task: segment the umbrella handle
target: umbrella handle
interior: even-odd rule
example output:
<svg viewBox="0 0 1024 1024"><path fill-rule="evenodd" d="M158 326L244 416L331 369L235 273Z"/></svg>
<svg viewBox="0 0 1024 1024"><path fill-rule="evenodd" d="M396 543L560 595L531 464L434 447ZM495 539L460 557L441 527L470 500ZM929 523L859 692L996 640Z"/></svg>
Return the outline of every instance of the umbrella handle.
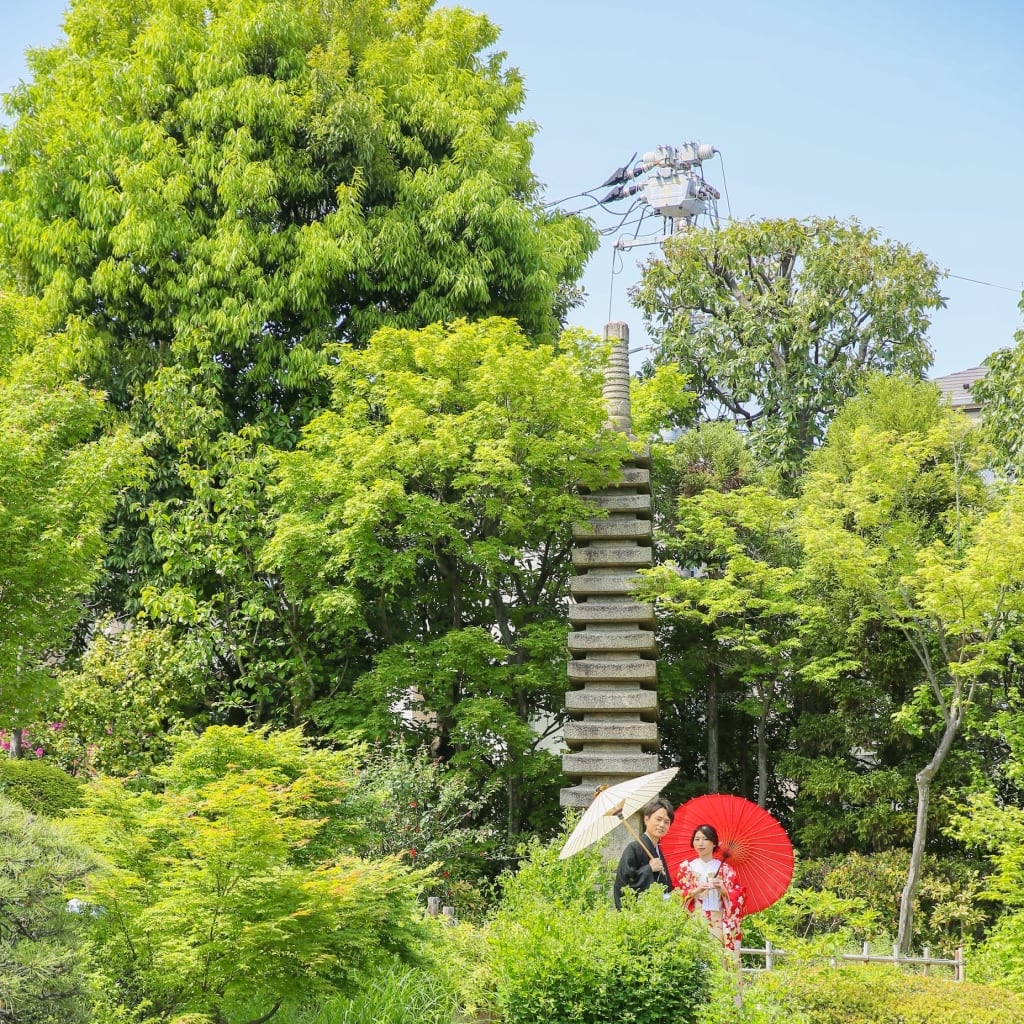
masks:
<svg viewBox="0 0 1024 1024"><path fill-rule="evenodd" d="M630 824L627 818L623 816L621 809L614 814L616 815L635 840L640 844L640 837L635 830Z"/></svg>

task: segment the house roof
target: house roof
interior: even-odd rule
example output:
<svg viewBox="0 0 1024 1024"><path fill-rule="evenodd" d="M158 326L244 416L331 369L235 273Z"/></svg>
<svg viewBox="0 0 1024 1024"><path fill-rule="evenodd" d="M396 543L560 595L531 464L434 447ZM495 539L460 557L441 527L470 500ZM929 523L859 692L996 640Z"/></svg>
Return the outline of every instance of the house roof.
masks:
<svg viewBox="0 0 1024 1024"><path fill-rule="evenodd" d="M939 377L932 380L950 400L952 407L967 411L981 409L981 404L973 395L971 390L974 384L985 376L987 372L987 367L975 367Z"/></svg>

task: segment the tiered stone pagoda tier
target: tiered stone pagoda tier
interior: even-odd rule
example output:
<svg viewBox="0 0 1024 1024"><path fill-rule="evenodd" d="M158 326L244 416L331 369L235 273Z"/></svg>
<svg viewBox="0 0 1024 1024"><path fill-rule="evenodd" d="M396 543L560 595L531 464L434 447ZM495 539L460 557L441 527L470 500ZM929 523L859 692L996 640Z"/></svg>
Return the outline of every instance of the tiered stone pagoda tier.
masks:
<svg viewBox="0 0 1024 1024"><path fill-rule="evenodd" d="M562 806L588 807L598 787L641 775L658 769L655 621L652 605L636 601L631 593L639 577L636 570L653 565L649 454L645 450L624 464L620 483L589 495L590 503L603 513L574 527L573 563L577 573L571 582L569 653L566 709L574 720L566 724L563 737L571 752L563 756L563 772L579 784L561 790ZM618 429L630 433L628 347L628 326L620 322L605 327L605 337L615 344L605 390L611 423Z"/></svg>

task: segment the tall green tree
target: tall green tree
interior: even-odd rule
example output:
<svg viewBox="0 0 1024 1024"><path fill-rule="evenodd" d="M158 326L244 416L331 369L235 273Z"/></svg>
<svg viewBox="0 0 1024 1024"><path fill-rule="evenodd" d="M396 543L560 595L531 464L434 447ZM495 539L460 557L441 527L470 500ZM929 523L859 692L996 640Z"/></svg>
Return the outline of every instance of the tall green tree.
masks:
<svg viewBox="0 0 1024 1024"><path fill-rule="evenodd" d="M915 786L910 766L923 747L890 718L912 696L917 661L898 632L877 625L852 657L833 637L844 635L850 609L837 599L824 606L806 586L804 548L796 529L800 500L780 491L775 474L755 466L739 432L730 424L712 422L687 432L654 455L662 467L662 562L648 577L646 588L661 610L660 728L667 756L679 760L695 791L727 789L766 803L783 816L802 852L808 856L903 847L912 841L914 815L906 810ZM707 758L692 753L706 745Z"/></svg>
<svg viewBox="0 0 1024 1024"><path fill-rule="evenodd" d="M679 523L681 548L699 560L700 570L696 578L682 571L678 562L667 561L648 573L645 586L669 615L712 629L712 659L720 675L734 677L740 685L740 708L754 723L756 762L756 802L767 807L773 774L769 764L770 728L788 703L787 687L800 663L795 658L801 647L801 627L804 615L799 594L799 546L790 529L796 499L782 497L763 487L750 486L724 493L711 487L692 499L681 501Z"/></svg>
<svg viewBox="0 0 1024 1024"><path fill-rule="evenodd" d="M152 431L153 475L121 503L110 522L112 546L96 602L119 616L145 610L157 623L199 636L213 653L208 673L227 700L250 714L273 717L281 705L298 718L317 683L339 671L331 652L304 641L315 625L258 566L264 540L266 451L289 450L329 395L320 370L329 344L363 345L379 326L413 328L461 317L515 316L533 340L552 340L596 236L583 221L542 210L530 165L533 124L514 120L524 98L522 78L492 49L499 32L485 17L416 0L74 0L65 19L66 40L29 55L30 79L5 98L10 127L0 130L0 275L5 286L41 298L48 328L65 328L89 383L104 390L139 430Z"/></svg>
<svg viewBox="0 0 1024 1024"><path fill-rule="evenodd" d="M983 780L967 801L959 806L951 828L957 837L990 862L991 872L984 897L997 903L1005 911L972 959L987 978L1024 993L1024 810L1020 796L1024 781L1024 717L1018 709L1008 710L993 723L1000 738L1010 751L1007 773L1016 785L1016 800L1006 800L988 780Z"/></svg>
<svg viewBox="0 0 1024 1024"><path fill-rule="evenodd" d="M847 610L840 648L855 660L873 641L874 627L881 625L901 635L917 660L917 686L895 716L902 729L928 739L931 753L916 772L917 808L911 859L901 903L898 941L902 951L909 949L913 930L912 910L927 841L932 783L967 732L981 724L994 707L988 697L1019 651L1021 614L1024 609L1024 495L1018 487L1005 491L985 484L982 439L967 419L943 407L936 388L924 383L877 377L864 395L848 404L832 425L825 445L813 458L801 500L797 530L805 552L808 589L824 602Z"/></svg>
<svg viewBox="0 0 1024 1024"><path fill-rule="evenodd" d="M339 349L329 374L334 396L331 407L310 424L297 451L280 455L279 521L267 553L268 567L280 575L290 596L310 606L318 626L352 654L352 669L333 697L313 706L313 716L340 730L358 725L379 735L401 730L418 742L433 742L438 756L503 783L503 820L514 835L537 807L550 807L558 760L540 749L543 731L556 731L565 687L566 595L572 523L591 515L580 488L601 486L618 477L627 438L606 428L600 362L591 351L532 346L512 322L495 319L418 331L382 330L364 350Z"/></svg>
<svg viewBox="0 0 1024 1024"><path fill-rule="evenodd" d="M933 358L925 339L931 312L944 304L938 289L939 269L922 254L853 221L813 218L806 221L768 219L734 224L720 231L688 231L668 240L663 254L650 259L633 294L657 343L656 361L674 361L691 377L702 419L730 419L748 433L753 449L763 463L781 465L790 480L794 479L804 456L821 440L830 419L873 370L921 375Z"/></svg>
<svg viewBox="0 0 1024 1024"><path fill-rule="evenodd" d="M68 375L68 351L65 337L39 339L40 319L37 304L0 293L0 718L16 735L53 701L54 663L67 644L71 630L82 613L82 603L100 569L105 543L103 526L114 505L119 489L140 478L143 467L139 449L125 428L112 425L102 393L88 388Z"/></svg>

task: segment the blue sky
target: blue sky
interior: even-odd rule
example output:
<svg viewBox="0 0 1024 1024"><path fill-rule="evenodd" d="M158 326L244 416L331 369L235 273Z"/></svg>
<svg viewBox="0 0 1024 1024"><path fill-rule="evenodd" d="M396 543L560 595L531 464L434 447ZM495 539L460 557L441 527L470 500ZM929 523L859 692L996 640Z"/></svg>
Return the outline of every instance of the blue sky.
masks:
<svg viewBox="0 0 1024 1024"><path fill-rule="evenodd" d="M635 152L696 139L717 146L721 156L705 164L705 176L723 192L723 168L733 217L852 216L922 250L953 275L942 284L949 306L936 314L930 334L938 375L977 365L991 350L1010 344L1024 321L1018 308L1024 276L1024 132L1024 63L1018 47L1024 35L1024 7L1013 0L912 0L831 5L803 0L628 4L589 0L479 0L462 5L484 12L503 29L499 45L525 76L528 94L523 116L538 122L534 168L552 200L595 187ZM637 261L652 250L627 252L612 284L612 235L592 261L584 283L590 297L573 319L596 331L610 318L629 321L635 340L643 337L640 315L628 305L627 288L638 279ZM24 77L23 49L58 41L64 0L36 0L5 12L0 52L0 91Z"/></svg>

